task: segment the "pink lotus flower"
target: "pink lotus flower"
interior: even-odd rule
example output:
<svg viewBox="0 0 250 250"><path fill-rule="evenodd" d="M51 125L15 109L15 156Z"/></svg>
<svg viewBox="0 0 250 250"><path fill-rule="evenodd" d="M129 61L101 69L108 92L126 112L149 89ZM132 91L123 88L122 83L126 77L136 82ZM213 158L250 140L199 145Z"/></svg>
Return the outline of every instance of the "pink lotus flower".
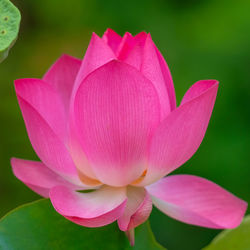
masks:
<svg viewBox="0 0 250 250"><path fill-rule="evenodd" d="M66 55L59 58L42 79L21 79L15 81L15 88L30 140L34 149L42 162L37 162L13 158L11 162L14 174L30 188L44 197L49 197L56 211L73 222L88 227L98 227L117 221L120 229L127 232L133 245L133 229L148 219L152 208L152 203L163 212L171 217L186 223L212 228L232 228L238 226L246 210L246 203L217 185L205 179L189 175L173 175L164 177L187 161L197 150L205 134L217 94L218 82L214 80L202 80L197 82L187 91L179 107L176 107L175 93L172 79L167 64L153 42L150 35L143 32L133 37L130 33L126 33L122 38L109 28L101 38L93 34L90 44L82 61ZM93 192L77 192L92 188Z"/></svg>

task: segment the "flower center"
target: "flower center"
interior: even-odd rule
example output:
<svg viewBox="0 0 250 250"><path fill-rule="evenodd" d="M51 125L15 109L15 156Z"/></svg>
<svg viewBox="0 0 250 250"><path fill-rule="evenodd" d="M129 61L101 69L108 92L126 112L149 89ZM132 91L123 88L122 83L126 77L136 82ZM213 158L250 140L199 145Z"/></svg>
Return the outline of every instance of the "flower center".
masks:
<svg viewBox="0 0 250 250"><path fill-rule="evenodd" d="M87 176L80 171L78 169L78 175L80 179L83 183L84 184L91 186L98 186L104 184L98 180L94 179L91 178Z"/></svg>
<svg viewBox="0 0 250 250"><path fill-rule="evenodd" d="M143 180L147 173L147 170L144 170L144 171L140 177L131 183L131 185L137 185L138 184Z"/></svg>
<svg viewBox="0 0 250 250"><path fill-rule="evenodd" d="M78 171L78 175L80 180L81 180L83 184L90 186L97 186L102 185L104 184L100 181L96 179L91 178L84 174L79 170ZM147 173L147 170L144 170L144 171L140 177L134 181L127 185L136 185L138 184L143 180Z"/></svg>

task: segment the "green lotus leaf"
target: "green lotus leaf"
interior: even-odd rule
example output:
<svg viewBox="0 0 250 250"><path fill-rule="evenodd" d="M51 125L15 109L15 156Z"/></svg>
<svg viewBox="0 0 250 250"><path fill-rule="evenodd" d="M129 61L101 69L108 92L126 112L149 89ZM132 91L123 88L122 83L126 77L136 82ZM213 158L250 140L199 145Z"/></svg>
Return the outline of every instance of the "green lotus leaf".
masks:
<svg viewBox="0 0 250 250"><path fill-rule="evenodd" d="M8 55L9 49L12 47L16 40L18 34L21 17L19 10L8 0L0 0L0 62L2 62Z"/></svg>
<svg viewBox="0 0 250 250"><path fill-rule="evenodd" d="M205 248L202 250L250 250L250 215L249 215L245 217L240 226L234 229L226 230L223 231L215 237L213 241Z"/></svg>
<svg viewBox="0 0 250 250"><path fill-rule="evenodd" d="M42 250L46 249L61 250L115 250L163 250L165 249L156 242L151 230L148 221L135 229L135 246L131 247L125 233L118 229L117 222L103 227L97 228L88 228L77 225L69 221L55 211L49 200L44 199L17 208L15 209L0 220L0 250Z"/></svg>

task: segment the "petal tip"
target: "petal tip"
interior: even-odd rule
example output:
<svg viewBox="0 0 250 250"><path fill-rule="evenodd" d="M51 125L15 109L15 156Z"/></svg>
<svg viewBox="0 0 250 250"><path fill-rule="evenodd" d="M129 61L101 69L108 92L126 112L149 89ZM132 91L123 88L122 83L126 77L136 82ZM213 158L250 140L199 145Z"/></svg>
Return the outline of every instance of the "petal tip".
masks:
<svg viewBox="0 0 250 250"><path fill-rule="evenodd" d="M17 158L13 157L11 157L10 160L10 164L12 165L16 162Z"/></svg>
<svg viewBox="0 0 250 250"><path fill-rule="evenodd" d="M102 39L94 32L92 32L92 35L91 40L94 39Z"/></svg>
<svg viewBox="0 0 250 250"><path fill-rule="evenodd" d="M76 58L68 54L64 53L62 53L60 57L59 56L58 60L66 60L71 59L78 60L82 61L78 58Z"/></svg>
<svg viewBox="0 0 250 250"><path fill-rule="evenodd" d="M108 35L106 34L110 33L113 34L111 33L118 35L120 35L112 29L111 28L107 28L105 32L104 31L104 35Z"/></svg>
<svg viewBox="0 0 250 250"><path fill-rule="evenodd" d="M185 94L181 102L180 106L197 98L201 97L210 93L216 96L219 84L219 81L217 80L211 79L207 80L200 80L193 84L188 90Z"/></svg>
<svg viewBox="0 0 250 250"><path fill-rule="evenodd" d="M10 163L12 170L13 174L18 178L17 176L16 169L16 164L18 163L18 159L14 157L11 157L10 162Z"/></svg>
<svg viewBox="0 0 250 250"><path fill-rule="evenodd" d="M133 247L135 244L135 236L134 229L132 229L125 232L125 233L128 238L129 241L131 246Z"/></svg>
<svg viewBox="0 0 250 250"><path fill-rule="evenodd" d="M28 80L25 78L20 78L22 79L18 79L14 80L14 85L16 90L25 80Z"/></svg>
<svg viewBox="0 0 250 250"><path fill-rule="evenodd" d="M40 82L44 82L40 79L36 78L20 78L22 79L18 79L14 80L14 84L16 92L19 90L21 90L22 86L23 86L28 83L33 82L31 83Z"/></svg>

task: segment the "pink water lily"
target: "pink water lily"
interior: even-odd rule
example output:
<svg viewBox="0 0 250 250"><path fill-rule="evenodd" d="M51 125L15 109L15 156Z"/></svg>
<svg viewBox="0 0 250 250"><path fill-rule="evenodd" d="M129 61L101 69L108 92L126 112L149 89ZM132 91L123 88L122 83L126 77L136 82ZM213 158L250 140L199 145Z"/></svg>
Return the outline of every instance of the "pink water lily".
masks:
<svg viewBox="0 0 250 250"><path fill-rule="evenodd" d="M45 197L49 197L56 211L71 221L86 227L98 227L117 221L120 229L126 231L133 245L133 234L134 228L146 221L152 211L152 203L164 213L176 219L190 224L212 228L232 228L238 226L246 210L246 203L217 185L205 179L190 175L173 175L165 177L188 160L197 150L205 134L217 94L218 84L217 80L202 80L195 83L186 93L179 107L176 107L175 92L170 72L164 59L152 40L150 34L142 32L134 36L127 32L122 38L109 28L101 38L94 33L83 61L63 54L41 79L20 79L15 81L15 89L31 143L41 162L31 161L13 158L11 162L15 176L37 193ZM79 192L91 189L91 192Z"/></svg>

